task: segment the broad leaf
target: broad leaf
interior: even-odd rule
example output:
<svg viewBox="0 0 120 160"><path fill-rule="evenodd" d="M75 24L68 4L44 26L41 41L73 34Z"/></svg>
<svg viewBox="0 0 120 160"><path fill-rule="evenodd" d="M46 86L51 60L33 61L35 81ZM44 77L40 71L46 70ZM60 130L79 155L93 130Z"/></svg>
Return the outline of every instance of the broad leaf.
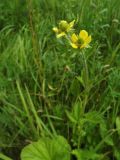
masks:
<svg viewBox="0 0 120 160"><path fill-rule="evenodd" d="M61 136L56 136L56 137L52 139L48 138L41 138L38 142L34 142L31 144L25 147L22 151L21 156L21 160L70 160L70 150L71 152L70 146L67 142L66 139Z"/></svg>
<svg viewBox="0 0 120 160"><path fill-rule="evenodd" d="M13 160L9 157L8 157L5 155L1 153L0 154L0 160Z"/></svg>

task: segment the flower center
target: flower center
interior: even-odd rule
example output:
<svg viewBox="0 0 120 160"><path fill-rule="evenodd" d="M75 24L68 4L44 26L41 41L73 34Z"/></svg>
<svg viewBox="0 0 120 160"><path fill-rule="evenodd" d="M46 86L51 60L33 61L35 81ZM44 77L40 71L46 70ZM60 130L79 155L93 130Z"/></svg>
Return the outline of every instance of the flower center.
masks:
<svg viewBox="0 0 120 160"><path fill-rule="evenodd" d="M78 38L78 42L77 40L78 44L79 45L80 45L84 44L84 40L82 38Z"/></svg>
<svg viewBox="0 0 120 160"><path fill-rule="evenodd" d="M61 31L66 31L68 27L68 23L66 21L62 21L59 23L59 27Z"/></svg>

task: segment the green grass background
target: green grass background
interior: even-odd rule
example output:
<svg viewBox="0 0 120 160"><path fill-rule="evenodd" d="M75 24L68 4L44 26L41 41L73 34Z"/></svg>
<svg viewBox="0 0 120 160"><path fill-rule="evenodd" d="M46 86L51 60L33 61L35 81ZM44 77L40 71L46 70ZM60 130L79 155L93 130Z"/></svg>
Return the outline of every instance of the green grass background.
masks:
<svg viewBox="0 0 120 160"><path fill-rule="evenodd" d="M14 159L19 159L19 155L23 147L30 142L37 140L42 136L47 136L51 137L57 134L62 135L67 139L70 145L74 148L78 145L78 138L80 134L80 147L83 151L87 149L91 149L95 152L104 155L102 159L107 160L120 160L120 0L34 0L0 0L0 151ZM87 30L92 36L91 48L85 51L89 74L89 88L86 93L85 86L83 81L84 77L84 69L82 60L79 54L73 57L75 50L70 47L68 43L56 39L55 35L51 29L57 25L60 20L66 20L69 22L76 19L75 27L77 33L81 29ZM81 112L83 104L86 104L84 113ZM81 124L83 118L87 119L84 124ZM71 71L67 71L65 66L69 66ZM78 126L82 127L80 131ZM74 124L74 119L77 121ZM77 119L77 114L79 119Z"/></svg>

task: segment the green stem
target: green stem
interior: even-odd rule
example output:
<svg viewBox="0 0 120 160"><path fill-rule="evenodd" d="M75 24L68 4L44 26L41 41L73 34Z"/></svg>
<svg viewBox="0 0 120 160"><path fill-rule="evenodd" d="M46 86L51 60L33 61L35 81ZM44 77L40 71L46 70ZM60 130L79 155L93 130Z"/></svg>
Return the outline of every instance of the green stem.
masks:
<svg viewBox="0 0 120 160"><path fill-rule="evenodd" d="M85 109L88 99L89 85L89 79L88 68L86 58L84 52L82 51L81 53L83 61L83 68L84 66L83 73L83 77L85 90L84 93L84 97L83 104L82 113L84 116L85 110ZM81 142L81 133L83 126L81 126L80 130L79 128L80 133L78 137L78 150L80 148Z"/></svg>
<svg viewBox="0 0 120 160"><path fill-rule="evenodd" d="M86 58L84 52L82 52L83 63L84 67L84 78L83 76L84 80L83 78L84 82L85 91L84 94L85 94L84 99L83 110L83 114L85 112L85 108L87 103L88 98L89 86L89 79L88 68Z"/></svg>
<svg viewBox="0 0 120 160"><path fill-rule="evenodd" d="M81 135L82 126L80 127L79 125L78 128L78 134L79 132L78 141L78 149L80 149L81 143Z"/></svg>

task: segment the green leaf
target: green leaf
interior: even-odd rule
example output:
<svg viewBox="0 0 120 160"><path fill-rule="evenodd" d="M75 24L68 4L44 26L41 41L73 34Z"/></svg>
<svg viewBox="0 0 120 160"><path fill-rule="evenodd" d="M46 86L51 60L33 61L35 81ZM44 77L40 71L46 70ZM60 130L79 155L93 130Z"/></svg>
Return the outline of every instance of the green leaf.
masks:
<svg viewBox="0 0 120 160"><path fill-rule="evenodd" d="M70 89L70 93L74 96L77 97L80 93L80 84L78 80L76 79L74 79L71 83Z"/></svg>
<svg viewBox="0 0 120 160"><path fill-rule="evenodd" d="M102 156L98 154L93 151L83 150L74 150L73 154L77 157L77 160L96 160Z"/></svg>
<svg viewBox="0 0 120 160"><path fill-rule="evenodd" d="M85 120L86 122L90 122L95 124L99 124L103 122L103 118L102 115L101 115L96 111L92 111L85 114Z"/></svg>
<svg viewBox="0 0 120 160"><path fill-rule="evenodd" d="M70 114L70 112L66 110L66 114L68 118L71 122L76 124L77 122L75 118L73 116L71 112Z"/></svg>
<svg viewBox="0 0 120 160"><path fill-rule="evenodd" d="M78 102L74 104L73 107L73 108L71 112L67 111L66 112L67 116L72 123L78 123L79 121L82 117L82 106L81 102Z"/></svg>
<svg viewBox="0 0 120 160"><path fill-rule="evenodd" d="M21 153L21 160L70 160L70 153L71 149L69 144L68 144L66 139L61 136L56 136L56 137L52 139L48 138L41 138L38 142L34 142L31 144L30 144L23 149Z"/></svg>
<svg viewBox="0 0 120 160"><path fill-rule="evenodd" d="M84 150L78 149L80 150L77 149L75 150L74 151L73 149L72 154L76 156L77 160L98 160L98 158L99 158L103 155L95 153L93 150Z"/></svg>
<svg viewBox="0 0 120 160"><path fill-rule="evenodd" d="M12 159L1 153L0 154L0 159L3 160L12 160Z"/></svg>
<svg viewBox="0 0 120 160"><path fill-rule="evenodd" d="M120 135L120 117L117 117L116 120L116 126L118 134Z"/></svg>
<svg viewBox="0 0 120 160"><path fill-rule="evenodd" d="M107 127L105 122L103 123L101 123L100 126L100 130L101 136L106 144L111 145L109 146L113 146L114 145L113 140L110 133L108 135L108 132Z"/></svg>
<svg viewBox="0 0 120 160"><path fill-rule="evenodd" d="M114 150L114 154L117 160L120 160L120 151L119 150L115 148Z"/></svg>
<svg viewBox="0 0 120 160"><path fill-rule="evenodd" d="M80 76L78 76L76 77L78 81L82 84L83 87L85 87L85 85L82 77Z"/></svg>
<svg viewBox="0 0 120 160"><path fill-rule="evenodd" d="M73 111L72 111L74 116L78 122L81 118L82 116L82 103L80 102L76 102L78 103L75 103L73 107Z"/></svg>

